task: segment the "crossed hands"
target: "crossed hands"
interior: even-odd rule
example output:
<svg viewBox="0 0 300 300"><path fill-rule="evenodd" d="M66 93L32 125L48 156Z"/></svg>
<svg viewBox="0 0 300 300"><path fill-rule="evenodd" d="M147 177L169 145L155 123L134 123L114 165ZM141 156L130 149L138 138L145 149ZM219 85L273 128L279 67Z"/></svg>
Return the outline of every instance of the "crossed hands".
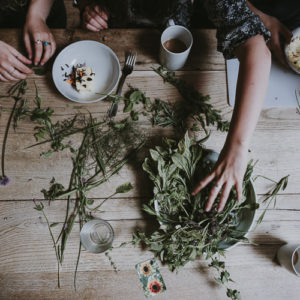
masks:
<svg viewBox="0 0 300 300"><path fill-rule="evenodd" d="M109 16L108 11L104 8L100 8L99 5L93 4L84 7L82 14L82 28L96 32L97 32L101 30L106 29L108 28L108 24L107 24Z"/></svg>

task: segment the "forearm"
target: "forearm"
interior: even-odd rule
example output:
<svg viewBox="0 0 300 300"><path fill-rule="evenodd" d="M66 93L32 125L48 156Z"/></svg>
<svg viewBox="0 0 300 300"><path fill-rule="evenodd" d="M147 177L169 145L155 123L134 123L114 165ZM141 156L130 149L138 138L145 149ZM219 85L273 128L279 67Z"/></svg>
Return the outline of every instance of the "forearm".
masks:
<svg viewBox="0 0 300 300"><path fill-rule="evenodd" d="M258 35L251 38L241 45L236 50L236 54L240 62L239 72L237 86L235 104L229 132L227 137L226 144L228 146L236 146L249 147L250 140L255 129L264 100L266 91L268 84L271 61L271 55L262 36Z"/></svg>
<svg viewBox="0 0 300 300"><path fill-rule="evenodd" d="M54 0L31 0L30 3L27 15L27 18L40 18L45 21L46 21L47 18L50 12L52 6L54 2Z"/></svg>

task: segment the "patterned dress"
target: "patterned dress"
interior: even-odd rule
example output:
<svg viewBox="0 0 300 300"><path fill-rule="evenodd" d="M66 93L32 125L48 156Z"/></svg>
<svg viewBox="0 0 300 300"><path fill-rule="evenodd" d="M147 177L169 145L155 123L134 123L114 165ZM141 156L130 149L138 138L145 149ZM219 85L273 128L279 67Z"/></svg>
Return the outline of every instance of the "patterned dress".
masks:
<svg viewBox="0 0 300 300"><path fill-rule="evenodd" d="M99 4L108 8L110 14L109 27L153 27L164 28L168 20L172 18L176 24L182 25L188 27L191 25L204 24L200 18L207 18L217 28L218 50L221 51L226 59L234 57L234 50L248 39L259 34L263 36L266 42L270 39L271 34L261 21L259 17L252 12L247 5L246 0L143 0L98 0ZM300 0L250 0L255 7L270 15L275 16L289 28L292 29L300 25Z"/></svg>
<svg viewBox="0 0 300 300"><path fill-rule="evenodd" d="M0 0L0 28L19 28L23 27L26 19L26 16L30 0ZM66 12L63 0L55 0L53 4L49 15L47 19L47 24L52 28L64 28L66 25Z"/></svg>
<svg viewBox="0 0 300 300"><path fill-rule="evenodd" d="M247 5L246 0L205 0L204 5L209 18L217 28L218 51L222 52L225 58L228 59L234 57L234 50L248 39L259 34L263 36L267 42L270 39L271 35L270 33L261 21L259 17L252 12Z"/></svg>

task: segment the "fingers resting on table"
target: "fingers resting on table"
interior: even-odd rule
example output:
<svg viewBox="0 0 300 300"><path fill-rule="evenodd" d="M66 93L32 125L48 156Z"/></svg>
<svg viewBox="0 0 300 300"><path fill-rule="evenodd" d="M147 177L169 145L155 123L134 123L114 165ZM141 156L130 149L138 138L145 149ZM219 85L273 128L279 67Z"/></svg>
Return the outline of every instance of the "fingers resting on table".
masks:
<svg viewBox="0 0 300 300"><path fill-rule="evenodd" d="M31 61L20 53L16 49L2 41L0 41L0 80L4 82L12 81L16 81L27 78L28 75L34 72L24 64L31 64Z"/></svg>
<svg viewBox="0 0 300 300"><path fill-rule="evenodd" d="M82 16L82 24L83 28L89 30L97 32L98 31L109 28L107 22L109 17L107 12L106 9L101 8L97 5L93 5L89 6L89 5L83 9Z"/></svg>

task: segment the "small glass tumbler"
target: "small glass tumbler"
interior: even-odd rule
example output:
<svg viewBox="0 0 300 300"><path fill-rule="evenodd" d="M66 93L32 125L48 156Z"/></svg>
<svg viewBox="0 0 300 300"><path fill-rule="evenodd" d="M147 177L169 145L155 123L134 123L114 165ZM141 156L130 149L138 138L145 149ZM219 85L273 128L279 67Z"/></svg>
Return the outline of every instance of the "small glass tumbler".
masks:
<svg viewBox="0 0 300 300"><path fill-rule="evenodd" d="M81 230L80 235L80 239L82 244L87 251L93 253L99 253L103 252L107 250L111 247L114 237L114 233L113 229L110 224L106 221L101 219L94 219L85 223Z"/></svg>

